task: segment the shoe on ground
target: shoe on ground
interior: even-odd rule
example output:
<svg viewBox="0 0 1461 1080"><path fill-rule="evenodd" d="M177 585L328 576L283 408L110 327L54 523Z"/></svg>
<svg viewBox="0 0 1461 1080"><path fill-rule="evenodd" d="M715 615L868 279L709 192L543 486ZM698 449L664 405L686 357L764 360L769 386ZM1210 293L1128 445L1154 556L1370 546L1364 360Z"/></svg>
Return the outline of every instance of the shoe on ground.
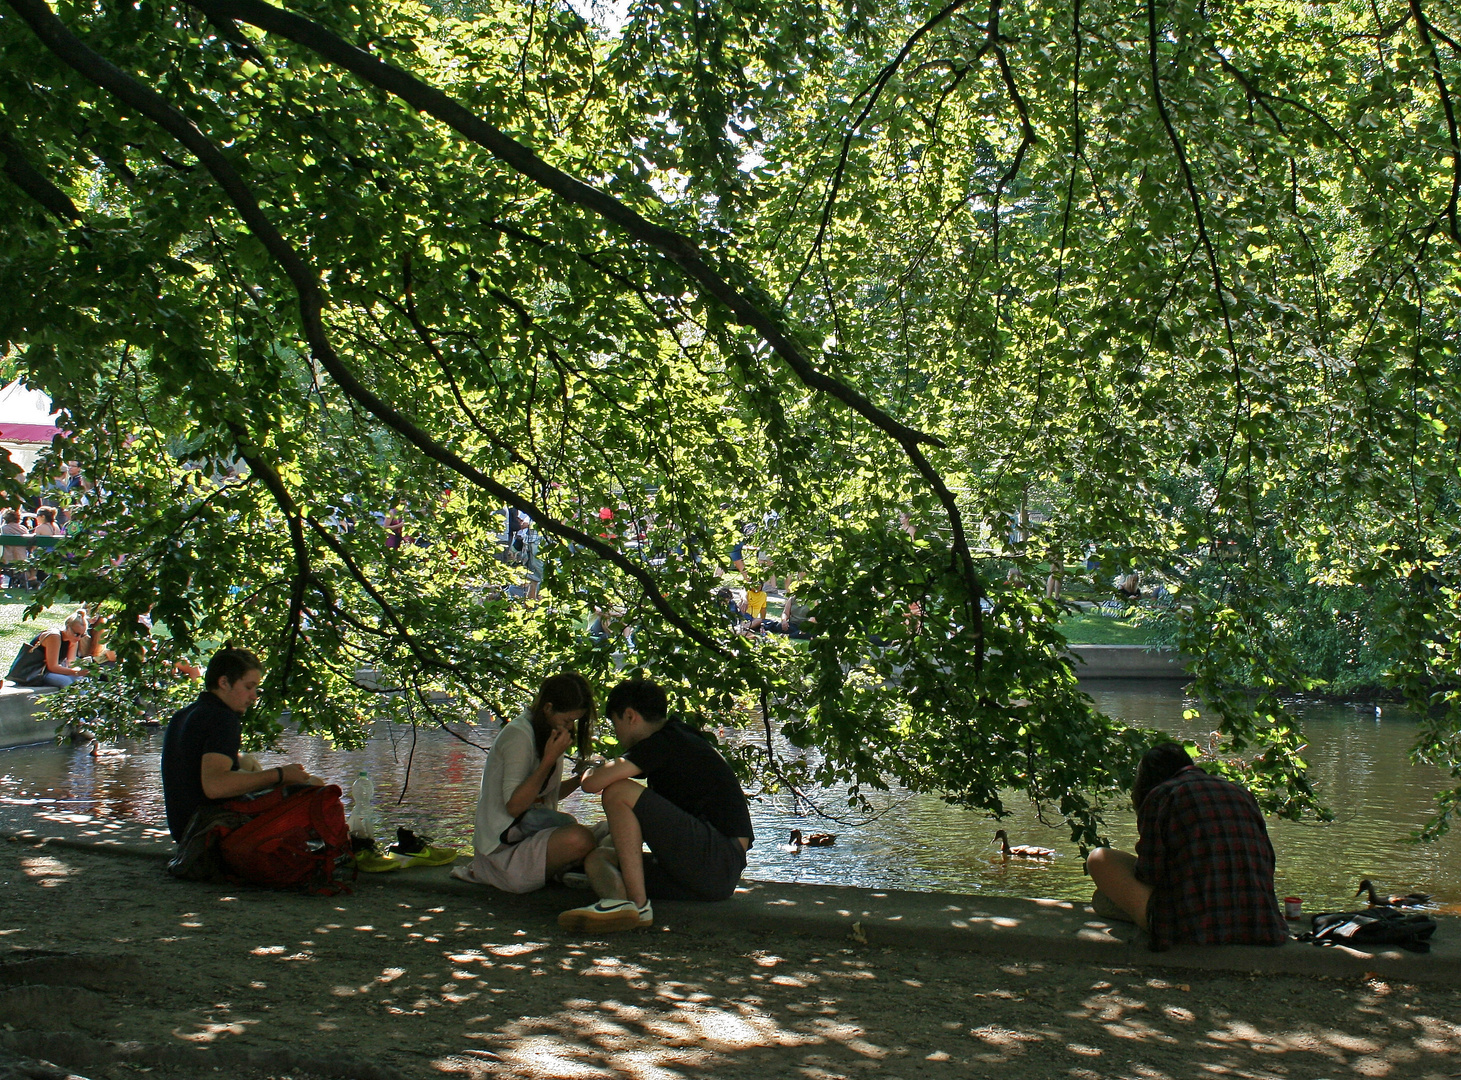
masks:
<svg viewBox="0 0 1461 1080"><path fill-rule="evenodd" d="M582 932L610 932L650 927L653 923L652 905L649 901L641 908L628 899L612 899L604 898L592 905L568 910L561 913L558 919L560 927L566 930Z"/></svg>
<svg viewBox="0 0 1461 1080"><path fill-rule="evenodd" d="M403 827L397 827L397 842L389 847L390 852L402 855L413 856L421 854L426 851L431 841L431 837L419 837L410 829Z"/></svg>
<svg viewBox="0 0 1461 1080"><path fill-rule="evenodd" d="M1118 921L1135 924L1135 920L1111 898L1098 888L1094 892L1091 903L1094 912L1098 917L1112 921Z"/></svg>
<svg viewBox="0 0 1461 1080"><path fill-rule="evenodd" d="M558 878L562 885L574 889L590 889L590 883L586 873L579 871L566 871Z"/></svg>

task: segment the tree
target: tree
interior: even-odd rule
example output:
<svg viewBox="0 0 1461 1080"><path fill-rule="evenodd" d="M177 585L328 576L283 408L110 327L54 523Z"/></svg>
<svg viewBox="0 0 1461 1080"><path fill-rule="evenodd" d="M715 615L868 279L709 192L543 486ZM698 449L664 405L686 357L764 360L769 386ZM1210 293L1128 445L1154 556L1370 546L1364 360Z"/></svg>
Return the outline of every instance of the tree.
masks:
<svg viewBox="0 0 1461 1080"><path fill-rule="evenodd" d="M1025 5L634 5L616 34L560 8L282 7L246 0L79 7L9 0L0 28L0 144L12 207L0 262L12 308L0 326L28 374L69 410L92 469L105 478L93 554L67 575L70 591L154 612L182 647L251 624L279 671L270 706L345 738L358 737L376 685L413 688L414 709L495 702L560 662L610 670L577 629L592 605L624 604L639 629L637 663L677 686L690 710L722 713L750 695L795 743L823 751L812 775L862 789L894 780L996 813L1010 787L1055 807L1087 843L1147 737L1091 710L1064 659L1055 606L1022 585L1046 553L1098 542L1114 563L1166 566L1277 521L1311 579L1376 584L1395 597L1395 684L1432 711L1416 752L1461 774L1452 736L1457 726L1455 276L1461 156L1450 92L1460 32L1421 4L1310 7L1272 2ZM1217 590L1193 589L1182 635L1234 749L1261 748L1249 775L1267 806L1294 815L1314 806L1281 690L1295 683L1269 619L1272 566L1259 559L1226 564ZM709 597L730 521L741 507L779 511L778 556L812 572L823 633L807 651L750 645L724 629ZM491 557L496 508L523 506L552 539L541 605L499 600L504 571ZM663 566L592 526L591 510L621 503L660 526ZM333 525L400 496L411 502L410 531L432 543L403 559L378 530ZM1006 516L1034 489L1053 503L1051 523L1007 544ZM1211 476L1201 519L1164 513L1163 484ZM760 775L798 783L767 739ZM215 487L208 475L237 459L245 479Z"/></svg>

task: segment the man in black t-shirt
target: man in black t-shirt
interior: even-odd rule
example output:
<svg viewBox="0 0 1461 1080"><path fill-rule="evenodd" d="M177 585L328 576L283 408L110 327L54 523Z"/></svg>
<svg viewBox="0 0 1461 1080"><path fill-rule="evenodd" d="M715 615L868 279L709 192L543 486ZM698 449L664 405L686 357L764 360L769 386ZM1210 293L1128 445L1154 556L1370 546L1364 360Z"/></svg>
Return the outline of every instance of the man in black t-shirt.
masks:
<svg viewBox="0 0 1461 1080"><path fill-rule="evenodd" d="M178 711L167 726L160 766L168 828L175 841L180 841L194 813L208 802L230 799L280 784L319 783L299 764L290 764L259 771L239 771L240 718L258 697L258 687L263 677L262 664L251 651L229 647L214 654L205 670L205 690L194 704Z"/></svg>
<svg viewBox="0 0 1461 1080"><path fill-rule="evenodd" d="M733 896L754 837L747 802L732 770L708 741L682 722L667 719L667 698L662 688L646 680L629 680L613 688L604 707L624 750L622 757L585 772L581 786L588 793L601 793L615 850L598 849L585 859L585 871L600 899L596 904L563 912L558 921L564 929L603 931L639 928L654 923L650 898L720 900ZM647 860L642 851L647 843L652 856ZM647 788L633 781L643 776Z"/></svg>

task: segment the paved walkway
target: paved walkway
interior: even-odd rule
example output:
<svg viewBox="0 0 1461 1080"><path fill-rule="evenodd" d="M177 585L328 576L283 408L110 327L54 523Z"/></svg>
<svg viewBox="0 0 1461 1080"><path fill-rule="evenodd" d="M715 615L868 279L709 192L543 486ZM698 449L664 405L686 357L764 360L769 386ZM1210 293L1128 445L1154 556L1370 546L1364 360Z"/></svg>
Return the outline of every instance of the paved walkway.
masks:
<svg viewBox="0 0 1461 1080"><path fill-rule="evenodd" d="M1439 928L1430 954L1415 954L1396 949L1321 948L1295 942L1279 948L1238 947L1179 947L1163 953L1150 953L1134 926L1098 919L1088 906L1069 902L746 881L733 900L716 903L655 903L657 921L706 933L778 933L798 937L845 940L881 947L909 946L1058 961L1085 961L1107 965L1196 969L1357 979L1372 973L1405 982L1461 985L1461 917L1438 915ZM0 803L0 837L29 843L78 848L162 861L175 850L165 831L131 822L66 813L16 800ZM422 867L360 877L356 888L448 893L480 892L483 888L449 878L449 867ZM559 911L589 896L556 888L520 897L499 896L498 905L516 905L525 923L551 923Z"/></svg>

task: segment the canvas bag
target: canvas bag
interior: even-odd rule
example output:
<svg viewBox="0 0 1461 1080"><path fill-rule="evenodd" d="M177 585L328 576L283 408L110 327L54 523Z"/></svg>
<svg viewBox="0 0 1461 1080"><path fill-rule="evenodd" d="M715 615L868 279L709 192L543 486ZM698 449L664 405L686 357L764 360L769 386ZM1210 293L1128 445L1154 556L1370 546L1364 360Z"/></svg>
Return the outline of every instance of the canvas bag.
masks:
<svg viewBox="0 0 1461 1080"><path fill-rule="evenodd" d="M303 888L313 893L329 895L350 888L342 878L354 876L354 858L339 786L292 785L268 789L254 796L224 803L226 809L251 814L249 821L221 837L219 852L224 871L231 879L272 888Z"/></svg>

